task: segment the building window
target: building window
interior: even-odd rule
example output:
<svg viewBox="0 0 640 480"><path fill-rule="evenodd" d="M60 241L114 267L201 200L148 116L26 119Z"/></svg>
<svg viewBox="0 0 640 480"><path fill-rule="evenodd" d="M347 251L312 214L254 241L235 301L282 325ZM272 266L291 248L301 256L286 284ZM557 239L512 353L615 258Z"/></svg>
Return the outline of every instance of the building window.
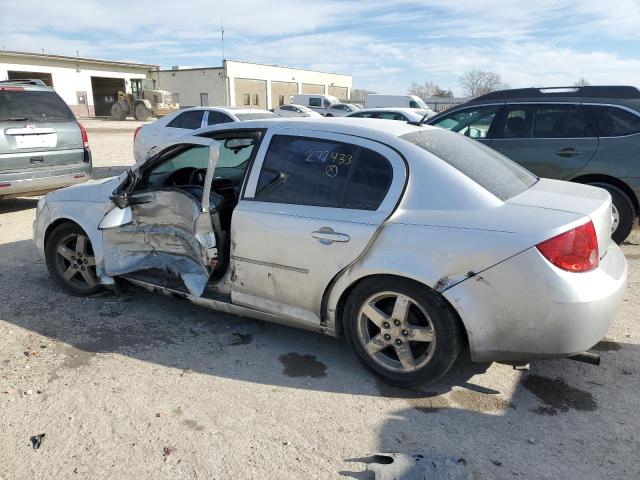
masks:
<svg viewBox="0 0 640 480"><path fill-rule="evenodd" d="M254 94L254 96L253 101L254 99L253 105L259 105L259 94Z"/></svg>
<svg viewBox="0 0 640 480"><path fill-rule="evenodd" d="M173 93L172 95L173 99L173 103L175 104L179 104L180 102L180 97L179 93Z"/></svg>
<svg viewBox="0 0 640 480"><path fill-rule="evenodd" d="M283 95L279 95L279 101L278 99L279 106L283 106L285 103L285 96Z"/></svg>
<svg viewBox="0 0 640 480"><path fill-rule="evenodd" d="M244 99L243 105L250 105L250 93L249 95L248 93L243 95Z"/></svg>

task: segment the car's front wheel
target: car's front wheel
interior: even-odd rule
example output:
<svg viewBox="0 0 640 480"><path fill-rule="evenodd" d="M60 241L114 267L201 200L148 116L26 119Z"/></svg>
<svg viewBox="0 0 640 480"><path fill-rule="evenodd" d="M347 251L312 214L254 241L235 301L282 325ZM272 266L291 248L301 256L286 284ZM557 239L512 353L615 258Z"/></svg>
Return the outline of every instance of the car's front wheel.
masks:
<svg viewBox="0 0 640 480"><path fill-rule="evenodd" d="M410 281L392 277L373 277L358 284L351 293L345 307L344 316L344 330L347 341L357 356L368 369L389 383L403 386L436 380L447 372L458 356L462 348L462 333L457 319L451 309L438 295L427 288Z"/></svg>
<svg viewBox="0 0 640 480"><path fill-rule="evenodd" d="M48 270L53 277L65 290L74 295L84 296L98 293L102 288L98 282L95 267L95 255L90 240L84 231L77 225L73 223L65 223L55 228L45 246L45 257Z"/></svg>

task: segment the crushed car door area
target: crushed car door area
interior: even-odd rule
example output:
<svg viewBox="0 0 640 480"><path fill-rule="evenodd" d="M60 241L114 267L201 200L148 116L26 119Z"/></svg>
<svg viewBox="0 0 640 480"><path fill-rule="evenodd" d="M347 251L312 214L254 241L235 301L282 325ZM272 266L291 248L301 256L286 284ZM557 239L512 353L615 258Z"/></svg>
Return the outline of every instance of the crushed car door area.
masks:
<svg viewBox="0 0 640 480"><path fill-rule="evenodd" d="M234 211L232 222L232 299L233 303L290 318L312 328L320 325L320 306L323 293L333 278L363 253L379 228L394 209L405 183L406 171L403 159L392 149L375 141L335 133L278 128L268 130L248 179L245 194Z"/></svg>
<svg viewBox="0 0 640 480"><path fill-rule="evenodd" d="M133 184L114 194L114 201L117 206L103 220L100 227L103 234L105 269L107 276L118 276L133 272L146 271L162 272L182 282L190 294L200 297L205 287L217 258L216 239L210 211L210 202L203 203L202 198L209 199L211 181L218 155L218 143L207 138L187 145L174 146L158 154L157 158L146 163L140 171L132 175ZM206 172L206 177L193 174Z"/></svg>

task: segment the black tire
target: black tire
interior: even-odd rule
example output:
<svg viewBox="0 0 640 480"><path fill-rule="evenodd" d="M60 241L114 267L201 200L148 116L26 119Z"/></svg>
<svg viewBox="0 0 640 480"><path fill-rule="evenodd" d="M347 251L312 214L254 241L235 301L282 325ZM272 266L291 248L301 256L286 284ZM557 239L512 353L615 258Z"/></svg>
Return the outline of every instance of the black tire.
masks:
<svg viewBox="0 0 640 480"><path fill-rule="evenodd" d="M146 106L142 103L138 103L135 107L134 115L136 120L140 121L144 121L148 119L151 115L151 113Z"/></svg>
<svg viewBox="0 0 640 480"><path fill-rule="evenodd" d="M364 280L354 288L346 302L343 320L346 341L352 350L365 367L386 382L398 386L422 385L437 380L449 370L463 348L463 333L459 322L455 314L442 298L426 287L409 280L386 276L381 276ZM405 317L407 322L387 330L374 324L362 310L378 297L383 298L372 305L387 315L390 322L395 322L391 314L395 308L397 299L393 301L384 296L392 292L411 299ZM434 332L433 341L422 340L415 342L409 340L404 340L404 346L409 346L413 362L420 360L425 364L414 364L415 370L406 372L404 363L400 361L397 348L402 348L404 335L410 334L403 325L410 325L409 330L419 329ZM368 353L364 343L373 344L380 336L389 337L387 346L372 354ZM399 365L394 369L385 365L395 363ZM368 343L363 339L363 335L372 337ZM366 322L368 331L364 333L363 326ZM415 355L423 349L422 357ZM426 312L428 318L421 320ZM400 341L400 346L393 343ZM389 322L381 322L385 325Z"/></svg>
<svg viewBox="0 0 640 480"><path fill-rule="evenodd" d="M47 267L51 275L60 285L64 289L72 295L81 296L95 295L104 288L98 283L95 270L95 257L88 236L76 223L68 222L55 228L49 237L45 246L45 259ZM78 243L80 237L84 238L82 245ZM67 278L66 273L71 273L71 277Z"/></svg>
<svg viewBox="0 0 640 480"><path fill-rule="evenodd" d="M121 121L126 119L126 114L122 106L119 102L117 102L112 105L111 110L111 119L114 120Z"/></svg>
<svg viewBox="0 0 640 480"><path fill-rule="evenodd" d="M601 183L592 183L591 185L605 189L611 194L614 211L618 213L618 225L612 232L611 238L618 244L621 244L629 235L633 227L633 225L636 215L634 205L627 195L618 188L609 184Z"/></svg>
<svg viewBox="0 0 640 480"><path fill-rule="evenodd" d="M328 113L324 116L328 117L332 117L334 116L330 113Z"/></svg>

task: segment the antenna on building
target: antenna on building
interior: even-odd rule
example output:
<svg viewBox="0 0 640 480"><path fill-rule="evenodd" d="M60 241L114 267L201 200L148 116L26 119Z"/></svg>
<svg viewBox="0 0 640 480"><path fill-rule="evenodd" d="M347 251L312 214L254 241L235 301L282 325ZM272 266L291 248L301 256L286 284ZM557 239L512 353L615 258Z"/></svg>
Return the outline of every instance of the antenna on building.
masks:
<svg viewBox="0 0 640 480"><path fill-rule="evenodd" d="M223 64L225 59L224 42L224 30L222 18L221 19L221 44L222 54L222 58Z"/></svg>

